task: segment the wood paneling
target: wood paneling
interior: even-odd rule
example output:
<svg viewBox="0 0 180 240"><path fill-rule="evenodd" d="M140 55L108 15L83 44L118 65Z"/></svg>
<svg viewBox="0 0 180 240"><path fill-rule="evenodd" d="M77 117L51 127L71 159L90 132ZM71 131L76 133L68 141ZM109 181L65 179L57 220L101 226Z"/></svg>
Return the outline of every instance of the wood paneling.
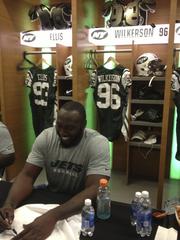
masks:
<svg viewBox="0 0 180 240"><path fill-rule="evenodd" d="M16 155L16 160L14 164L7 169L7 178L10 179L14 178L22 168L25 162L28 152L26 138L27 128L30 127L26 125L25 117L26 111L26 105L28 98L25 93L24 80L24 72L18 72L16 69L17 64L22 61L22 53L23 49L20 45L19 35L20 31L32 29L32 26L27 14L30 5L24 4L24 1L7 1L0 1L0 42L1 64L1 78L0 76L1 95L2 119L7 125L9 129L12 136L15 147Z"/></svg>
<svg viewBox="0 0 180 240"><path fill-rule="evenodd" d="M85 90L88 86L89 84L89 80L88 75L85 70L84 65L87 57L86 53L83 52L87 50L91 47L88 42L87 28L95 26L103 26L103 19L99 14L102 10L102 8L104 1L100 0L98 2L89 0L85 1L80 0L78 1L73 1L75 11L72 13L74 13L73 18L73 27L74 25L73 32L73 42L74 46L73 51L73 56L75 56L74 61L74 65L76 69L74 69L74 73L73 82L76 84L73 88L75 93L73 96L78 100L82 102L85 102ZM84 38L79 38L84 34ZM79 33L84 33L82 34Z"/></svg>
<svg viewBox="0 0 180 240"><path fill-rule="evenodd" d="M130 171L131 173L130 180L132 176L132 178L136 178L152 180L158 180L159 164L160 152L161 151L148 148L144 148L140 146L139 146L137 151L137 148L131 147L130 156L131 154L131 158Z"/></svg>
<svg viewBox="0 0 180 240"><path fill-rule="evenodd" d="M168 134L170 110L171 96L171 80L172 74L173 58L174 40L175 24L176 18L177 0L173 0L175 1L171 1L169 13L169 25L170 23L169 31L169 35L167 53L167 63L166 76L165 83L166 81L165 87L164 106L165 106L163 110L163 118L161 140L162 138L161 147L160 157L159 168L159 173L158 190L157 203L157 207L160 208L162 204L163 194L163 189L165 174L166 165L167 151L167 143L168 143L167 139L169 138Z"/></svg>

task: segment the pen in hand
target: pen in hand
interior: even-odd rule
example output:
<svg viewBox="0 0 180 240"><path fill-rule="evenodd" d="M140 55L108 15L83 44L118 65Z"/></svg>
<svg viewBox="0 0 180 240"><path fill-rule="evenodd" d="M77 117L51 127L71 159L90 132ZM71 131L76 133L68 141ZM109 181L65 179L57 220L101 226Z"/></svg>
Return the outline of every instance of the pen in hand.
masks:
<svg viewBox="0 0 180 240"><path fill-rule="evenodd" d="M17 231L13 228L8 229L11 230L12 230L15 235L17 235ZM6 220L3 215L1 211L0 214L0 215L3 220L6 221Z"/></svg>

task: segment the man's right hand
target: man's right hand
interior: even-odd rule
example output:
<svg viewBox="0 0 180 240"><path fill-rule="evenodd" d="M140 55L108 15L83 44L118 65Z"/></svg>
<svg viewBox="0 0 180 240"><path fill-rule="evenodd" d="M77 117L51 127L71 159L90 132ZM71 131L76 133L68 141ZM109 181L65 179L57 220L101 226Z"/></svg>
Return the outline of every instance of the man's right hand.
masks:
<svg viewBox="0 0 180 240"><path fill-rule="evenodd" d="M0 209L0 227L4 229L10 229L14 218L14 209L10 206L5 206L1 208Z"/></svg>

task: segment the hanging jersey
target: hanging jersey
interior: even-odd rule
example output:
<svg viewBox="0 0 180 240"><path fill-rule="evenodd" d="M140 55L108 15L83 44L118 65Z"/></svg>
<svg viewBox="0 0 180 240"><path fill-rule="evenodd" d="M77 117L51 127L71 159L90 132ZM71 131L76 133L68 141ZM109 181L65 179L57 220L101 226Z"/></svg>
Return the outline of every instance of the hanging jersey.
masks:
<svg viewBox="0 0 180 240"><path fill-rule="evenodd" d="M105 136L111 141L117 138L120 134L124 118L123 113L126 111L123 111L127 104L127 96L128 92L127 90L131 83L130 73L128 69L118 64L114 69L107 69L103 66L98 67L96 71L93 72L91 82L91 87L94 87L94 97L96 104L98 112L100 132Z"/></svg>
<svg viewBox="0 0 180 240"><path fill-rule="evenodd" d="M171 90L176 92L180 92L180 68L176 68L178 69L173 70L172 74L171 83Z"/></svg>
<svg viewBox="0 0 180 240"><path fill-rule="evenodd" d="M37 67L33 67L27 72L27 76L25 82L25 83L30 89L29 97L32 113L34 131L36 136L39 135L40 132L46 128L50 127L53 125L54 117L54 108L56 97L56 71L54 67L50 66L48 68L44 69L39 68Z"/></svg>
<svg viewBox="0 0 180 240"><path fill-rule="evenodd" d="M180 69L179 67L174 70L173 70L172 74L171 83L171 89L174 93L173 101L174 101L176 108L177 115L176 122L176 134L177 148L175 156L176 160L179 160L180 162Z"/></svg>

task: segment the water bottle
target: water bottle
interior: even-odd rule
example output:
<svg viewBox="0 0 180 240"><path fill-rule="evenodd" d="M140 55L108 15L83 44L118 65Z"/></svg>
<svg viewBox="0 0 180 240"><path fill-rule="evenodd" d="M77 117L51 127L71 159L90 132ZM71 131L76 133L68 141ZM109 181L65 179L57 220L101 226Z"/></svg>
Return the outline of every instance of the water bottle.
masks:
<svg viewBox="0 0 180 240"><path fill-rule="evenodd" d="M83 236L91 236L89 237L93 236L95 226L94 225L95 212L93 207L92 204L91 199L85 199L83 209L82 207L82 212L81 214L82 218L81 231Z"/></svg>
<svg viewBox="0 0 180 240"><path fill-rule="evenodd" d="M134 226L136 225L137 217L137 212L139 211L141 203L140 205L141 194L142 196L141 192L135 192L135 194L134 198L131 203L131 210L130 208L131 212L130 215L131 225Z"/></svg>
<svg viewBox="0 0 180 240"><path fill-rule="evenodd" d="M152 231L152 213L151 202L149 196L149 192L145 191L142 192L142 197L140 201L141 205L141 206L138 212L137 213L137 218L136 231L141 237L150 236Z"/></svg>
<svg viewBox="0 0 180 240"><path fill-rule="evenodd" d="M100 179L99 186L97 194L97 217L100 219L105 220L109 218L110 218L111 212L111 205L110 190L109 188L107 179Z"/></svg>

